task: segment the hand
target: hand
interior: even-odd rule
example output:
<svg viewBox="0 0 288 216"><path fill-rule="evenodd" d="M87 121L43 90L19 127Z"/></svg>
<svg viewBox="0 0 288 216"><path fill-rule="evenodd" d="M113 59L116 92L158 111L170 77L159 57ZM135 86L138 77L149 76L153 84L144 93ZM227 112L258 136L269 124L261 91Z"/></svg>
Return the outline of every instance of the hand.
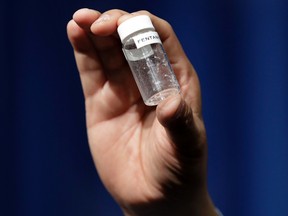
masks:
<svg viewBox="0 0 288 216"><path fill-rule="evenodd" d="M98 11L87 9L81 9L74 14L73 18L67 25L68 37L73 47L85 98L87 128L89 144L98 173L107 189L119 204L125 215L182 215L212 216L216 215L207 190L206 179L207 145L205 130L201 112L201 102L200 89L197 75L185 54L171 26L165 21L145 11L140 11L132 14L119 10L111 10L102 14ZM144 105L121 49L121 44L116 32L117 26L126 19L141 14L149 15L162 40L163 44L175 73L181 87L181 95L171 96L156 107L148 107Z"/></svg>

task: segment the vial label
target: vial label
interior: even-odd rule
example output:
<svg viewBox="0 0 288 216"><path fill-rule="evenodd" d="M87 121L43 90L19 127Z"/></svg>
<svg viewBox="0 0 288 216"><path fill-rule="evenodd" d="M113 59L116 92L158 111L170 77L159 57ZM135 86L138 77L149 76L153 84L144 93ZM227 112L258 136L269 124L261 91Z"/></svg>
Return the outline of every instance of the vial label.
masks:
<svg viewBox="0 0 288 216"><path fill-rule="evenodd" d="M145 46L139 49L132 49L128 50L126 49L122 49L124 54L126 58L126 60L131 61L137 61L143 59L144 59L154 54L154 52L151 46L149 45L147 46Z"/></svg>
<svg viewBox="0 0 288 216"><path fill-rule="evenodd" d="M157 32L151 31L150 32L146 32L135 36L133 38L135 44L137 48L138 49L147 45L158 43L162 44L159 36Z"/></svg>

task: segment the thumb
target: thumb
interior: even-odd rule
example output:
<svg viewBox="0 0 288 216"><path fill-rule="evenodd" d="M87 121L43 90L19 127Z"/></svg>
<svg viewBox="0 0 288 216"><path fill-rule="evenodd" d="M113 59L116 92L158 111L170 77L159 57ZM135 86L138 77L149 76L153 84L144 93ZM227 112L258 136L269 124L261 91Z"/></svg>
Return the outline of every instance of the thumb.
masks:
<svg viewBox="0 0 288 216"><path fill-rule="evenodd" d="M168 136L171 140L177 153L179 154L180 158L187 159L203 159L206 154L206 135L203 122L197 115L193 116L193 111L182 98L179 94L168 98L160 103L157 107L156 114L159 122L165 129Z"/></svg>

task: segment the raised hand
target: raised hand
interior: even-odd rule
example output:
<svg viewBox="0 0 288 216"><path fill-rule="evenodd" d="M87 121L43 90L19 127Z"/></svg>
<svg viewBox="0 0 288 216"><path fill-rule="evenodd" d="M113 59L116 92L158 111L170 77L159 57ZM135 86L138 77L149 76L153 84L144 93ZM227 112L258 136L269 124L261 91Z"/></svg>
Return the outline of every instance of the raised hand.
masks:
<svg viewBox="0 0 288 216"><path fill-rule="evenodd" d="M74 14L73 18L67 25L68 37L73 47L83 89L85 99L87 128L89 143L97 171L107 189L119 204L125 215L182 215L202 215L208 216L216 215L207 190L206 179L207 144L204 125L201 115L201 100L199 83L196 72L185 54L171 26L165 21L145 11L140 11L132 14L119 10L111 10L102 14L98 11L87 9L81 9ZM181 87L181 95L173 96L160 103L157 107L148 107L144 105L121 49L121 44L116 32L118 25L130 17L145 14L149 15L160 36L174 71Z"/></svg>

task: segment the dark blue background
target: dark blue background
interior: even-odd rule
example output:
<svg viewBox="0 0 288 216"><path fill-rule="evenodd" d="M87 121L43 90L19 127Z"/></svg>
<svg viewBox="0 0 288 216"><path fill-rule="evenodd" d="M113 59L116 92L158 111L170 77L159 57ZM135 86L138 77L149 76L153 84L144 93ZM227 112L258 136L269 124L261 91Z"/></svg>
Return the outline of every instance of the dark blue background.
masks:
<svg viewBox="0 0 288 216"><path fill-rule="evenodd" d="M0 215L23 216L64 216L121 215L120 211L99 180L90 155L86 138L84 105L81 87L71 47L66 37L66 24L77 9L84 7L94 8L103 11L114 8L120 8L131 12L141 9L148 10L169 21L173 26L185 50L198 72L202 86L203 106L209 144L209 190L216 205L227 215L240 216L271 215L284 216L288 215L288 81L288 2L284 0L222 0L218 1L206 0L197 1L183 0L174 1L160 0L125 1L117 0L88 1L78 0L66 1L62 0L38 1L5 0L0 2L0 59L1 63L0 94L0 158L1 178L0 193Z"/></svg>

